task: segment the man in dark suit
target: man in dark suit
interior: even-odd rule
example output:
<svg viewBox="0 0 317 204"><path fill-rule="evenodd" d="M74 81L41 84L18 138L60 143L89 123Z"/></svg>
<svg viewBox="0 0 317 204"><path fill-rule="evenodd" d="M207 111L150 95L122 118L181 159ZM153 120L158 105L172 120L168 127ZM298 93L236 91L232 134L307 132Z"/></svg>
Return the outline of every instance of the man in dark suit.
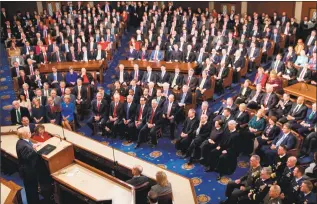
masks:
<svg viewBox="0 0 317 204"><path fill-rule="evenodd" d="M132 79L136 80L136 84L139 85L141 85L141 83L143 76L143 70L142 72L139 68L139 65L138 64L134 64L133 67L134 67L133 71L130 72L130 80L134 80Z"/></svg>
<svg viewBox="0 0 317 204"><path fill-rule="evenodd" d="M126 181L128 183L134 186L139 186L147 182L149 182L149 179L145 176L140 175L142 174L143 168L141 166L137 165L132 168L132 174L134 176L130 179Z"/></svg>
<svg viewBox="0 0 317 204"><path fill-rule="evenodd" d="M77 80L77 85L72 89L72 93L76 98L76 107L78 115L79 117L80 115L80 120L83 120L84 118L84 114L86 110L85 110L87 102L87 89L86 87L82 85L82 80L83 79L79 78Z"/></svg>
<svg viewBox="0 0 317 204"><path fill-rule="evenodd" d="M149 66L147 66L147 70L143 75L142 81L142 85L145 85L149 83L150 82L152 82L156 83L156 74L152 72L152 68Z"/></svg>
<svg viewBox="0 0 317 204"><path fill-rule="evenodd" d="M101 45L99 43L97 47L98 48L94 51L93 58L95 60L105 60L106 56L106 52L105 51L101 49Z"/></svg>
<svg viewBox="0 0 317 204"><path fill-rule="evenodd" d="M18 159L19 169L20 176L21 176L24 184L26 195L28 203L37 204L39 204L38 183L38 176L39 176L38 172L39 156L35 150L35 148L40 145L38 144L34 144L30 141L31 133L25 128L20 128L18 131L19 140L17 141L16 148L17 155Z"/></svg>
<svg viewBox="0 0 317 204"><path fill-rule="evenodd" d="M243 85L240 89L240 91L235 101L235 104L240 105L238 104L245 103L247 99L250 95L252 91L252 89L248 86L252 83L251 82L248 78L247 81L246 79Z"/></svg>
<svg viewBox="0 0 317 204"><path fill-rule="evenodd" d="M185 154L193 139L195 138L196 134L195 130L198 128L199 122L197 119L197 117L195 117L196 113L195 109L190 109L188 112L187 118L183 124L183 128L179 138L176 140L175 147L178 150L180 150L182 155L184 155Z"/></svg>
<svg viewBox="0 0 317 204"><path fill-rule="evenodd" d="M40 88L37 88L35 91L35 97L34 95L33 100L34 98L38 98L40 100L40 104L44 107L45 106L47 101L47 97L45 96L43 96L42 91Z"/></svg>
<svg viewBox="0 0 317 204"><path fill-rule="evenodd" d="M40 54L38 56L38 62L42 64L46 64L50 62L50 53L48 53L47 54L46 49L47 48L43 47L42 46Z"/></svg>
<svg viewBox="0 0 317 204"><path fill-rule="evenodd" d="M237 123L237 127L238 129L243 125L247 124L249 121L249 115L247 111L246 112L247 107L246 104L242 103L239 106L239 110L237 111L236 112L234 116L233 117L234 119Z"/></svg>
<svg viewBox="0 0 317 204"><path fill-rule="evenodd" d="M129 80L129 76L128 72L124 70L124 66L125 65L121 64L119 66L119 71L116 72L115 76L115 80L119 81L121 85L122 84L127 85L127 84Z"/></svg>
<svg viewBox="0 0 317 204"><path fill-rule="evenodd" d="M220 63L220 67L219 70L215 76L214 76L216 81L215 92L219 94L224 93L223 85L221 84L223 84L223 80L228 76L229 72L229 68L227 67L225 67L225 63Z"/></svg>
<svg viewBox="0 0 317 204"><path fill-rule="evenodd" d="M135 120L135 135L137 136L145 124L146 126L146 120L148 112L150 106L147 103L147 101L145 97L141 96L140 99L139 104L136 110ZM136 139L136 137L134 137L132 139L134 142Z"/></svg>
<svg viewBox="0 0 317 204"><path fill-rule="evenodd" d="M305 137L307 135L312 131L313 131L314 126L317 124L317 116L316 107L316 103L313 103L312 106L311 112L307 111L307 114L305 118L301 123L297 123L296 121L292 121L292 129L295 130L301 135Z"/></svg>
<svg viewBox="0 0 317 204"><path fill-rule="evenodd" d="M19 77L17 79L19 88L22 89L23 85L26 84L30 85L31 87L32 83L32 82L28 76L26 76L25 72L22 70L20 70L19 73ZM31 97L30 100L32 99Z"/></svg>
<svg viewBox="0 0 317 204"><path fill-rule="evenodd" d="M264 145L259 149L258 149L255 151L259 153L259 155L263 155L263 159L265 157L266 161L265 159L266 164L270 165L273 164L274 160L274 156L276 155L278 147L281 145L285 145L287 149L288 150L292 149L295 147L296 143L296 138L291 132L291 125L288 123L287 123L283 125L282 131L278 137L277 137L273 140L271 145Z"/></svg>
<svg viewBox="0 0 317 204"><path fill-rule="evenodd" d="M183 81L183 76L184 75L180 74L180 70L177 66L175 69L175 71L172 75L171 73L169 79L170 88L173 89L177 90L181 88Z"/></svg>
<svg viewBox="0 0 317 204"><path fill-rule="evenodd" d="M188 70L188 74L185 78L184 76L183 83L183 85L185 85L189 86L190 90L193 91L195 90L198 82L197 78L194 75L194 68L193 70L192 68Z"/></svg>
<svg viewBox="0 0 317 204"><path fill-rule="evenodd" d="M157 89L156 92L155 97L151 97L152 99L156 99L158 103L158 108L162 110L163 110L163 108L168 97L163 96L162 91L162 89Z"/></svg>
<svg viewBox="0 0 317 204"><path fill-rule="evenodd" d="M150 135L151 141L150 143L152 147L155 147L157 144L157 137L156 132L161 128L162 120L162 111L158 108L158 104L156 100L154 99L152 99L151 104L152 108L148 111L147 119L145 120L147 121L146 123L140 131L138 137L137 145L134 147L136 148L140 147L141 143L147 140L148 136L149 135Z"/></svg>
<svg viewBox="0 0 317 204"><path fill-rule="evenodd" d="M271 66L266 72L266 73L270 72L274 70L278 75L279 76L281 76L284 71L285 68L284 64L282 60L282 56L281 54L277 54L275 61L272 62Z"/></svg>
<svg viewBox="0 0 317 204"><path fill-rule="evenodd" d="M50 61L53 62L62 62L66 61L65 57L63 53L59 51L59 47L57 45L54 50L55 51L51 53Z"/></svg>
<svg viewBox="0 0 317 204"><path fill-rule="evenodd" d="M291 100L290 99L290 95L284 92L283 97L274 108L269 111L269 116L273 115L277 117L279 120L282 117L288 116L287 115L291 109L293 104Z"/></svg>
<svg viewBox="0 0 317 204"><path fill-rule="evenodd" d="M19 77L19 71L22 70L24 71L24 68L18 64L20 63L16 61L13 63L13 67L11 69L11 75L12 79L14 77Z"/></svg>
<svg viewBox="0 0 317 204"><path fill-rule="evenodd" d="M192 50L192 45L187 45L187 48L184 52L183 50L182 61L186 63L189 62L191 63L195 61L196 59L196 55Z"/></svg>
<svg viewBox="0 0 317 204"><path fill-rule="evenodd" d="M66 53L66 60L69 62L77 62L79 59L78 52L75 52L74 46L71 46L70 49L70 51Z"/></svg>
<svg viewBox="0 0 317 204"><path fill-rule="evenodd" d="M129 143L132 142L133 136L135 133L135 121L137 105L133 102L133 97L132 95L128 95L127 98L127 100L123 107L123 116L121 124L121 137L127 136L126 138Z"/></svg>
<svg viewBox="0 0 317 204"><path fill-rule="evenodd" d="M200 77L195 91L196 95L196 101L200 104L202 100L202 96L206 90L210 89L211 87L212 89L211 85L211 81L209 77L207 77L207 73L206 72L202 72L202 76L201 79Z"/></svg>
<svg viewBox="0 0 317 204"><path fill-rule="evenodd" d="M274 28L273 33L271 36L270 40L273 40L275 44L274 49L274 50L273 54L277 54L279 52L280 48L279 43L281 40L281 36L278 32L278 29L276 28Z"/></svg>
<svg viewBox="0 0 317 204"><path fill-rule="evenodd" d="M124 106L120 101L120 95L118 94L113 95L114 101L112 101L110 105L109 118L107 122L106 123L105 129L105 130L103 133L104 136L106 133L112 135L112 137L116 137L119 132L120 129L119 129L121 125L120 124L124 116Z"/></svg>
<svg viewBox="0 0 317 204"><path fill-rule="evenodd" d="M172 141L174 138L176 123L176 116L179 110L179 107L177 102L176 102L173 94L170 94L163 107L163 123L167 125L166 126L167 128L169 124L170 132L170 137Z"/></svg>
<svg viewBox="0 0 317 204"><path fill-rule="evenodd" d="M95 123L97 123L96 125L100 127L102 127L106 122L108 114L108 108L109 106L106 100L104 100L102 95L100 94L102 93L97 93L96 95L96 99L91 102L91 104L93 116L88 119L87 123L88 127L94 132L91 134L95 135L96 134L94 126Z"/></svg>
<svg viewBox="0 0 317 204"><path fill-rule="evenodd" d="M236 104L233 103L233 99L234 98L230 97L229 98L228 97L224 103L220 106L218 110L214 112L214 116L212 116L212 119L219 120L221 117L223 113L224 109L228 108L231 112L231 114L235 115L236 112L238 108Z"/></svg>
<svg viewBox="0 0 317 204"><path fill-rule="evenodd" d="M231 181L227 184L225 194L227 198L226 200L221 202L221 204L237 203L239 197L240 197L244 196L248 194L249 190L254 184L256 180L260 177L261 168L260 163L260 157L257 155L252 155L250 159L250 168L247 173L238 179L234 181Z"/></svg>
<svg viewBox="0 0 317 204"><path fill-rule="evenodd" d="M263 42L261 42L260 47L261 50L262 48L262 52L261 63L266 63L267 61L267 54L270 49L271 49L272 45L270 41L269 42L269 37L265 36L263 39Z"/></svg>
<svg viewBox="0 0 317 204"><path fill-rule="evenodd" d="M200 122L198 127L195 132L195 137L192 141L190 145L186 151L186 154L182 157L185 158L189 157L189 159L188 164L192 164L194 159L196 159L196 156L200 146L208 137L209 136L211 131L211 126L209 122L208 124L208 116L204 114L200 117Z"/></svg>
<svg viewBox="0 0 317 204"><path fill-rule="evenodd" d="M260 52L259 47L258 49L253 41L251 44L251 46L252 47L248 48L248 52L249 62L248 71L251 72L255 69L255 60L260 54Z"/></svg>
<svg viewBox="0 0 317 204"><path fill-rule="evenodd" d="M59 72L57 72L57 70L55 66L53 66L52 69L52 73L48 74L47 78L47 82L49 83L52 88L58 88L59 86L60 81L64 80L63 79L63 77L61 73Z"/></svg>
<svg viewBox="0 0 317 204"><path fill-rule="evenodd" d="M312 78L312 73L311 69L310 69L308 64L305 64L302 68L301 67L297 73L297 76L293 83L301 82L308 83L309 83L309 82Z"/></svg>
<svg viewBox="0 0 317 204"><path fill-rule="evenodd" d="M137 59L143 61L147 61L149 59L149 55L145 47L143 46L139 52L138 53Z"/></svg>
<svg viewBox="0 0 317 204"><path fill-rule="evenodd" d="M249 96L246 100L245 103L246 103L248 108L253 109L257 109L261 106L259 104L261 103L263 95L262 90L262 86L261 84L257 84L256 86L256 90L253 90Z"/></svg>
<svg viewBox="0 0 317 204"><path fill-rule="evenodd" d="M46 122L55 124L60 125L61 119L61 109L60 105L54 103L54 102L53 98L49 96L48 98L47 96L47 105L45 106L46 118Z"/></svg>
<svg viewBox="0 0 317 204"><path fill-rule="evenodd" d="M28 117L24 116L23 118L22 116L22 120L21 123L23 124L16 129L24 128L25 129L32 134L35 133L35 129L36 127L34 123L30 123L30 121Z"/></svg>
<svg viewBox="0 0 317 204"><path fill-rule="evenodd" d="M31 102L34 96L35 95L33 90L31 90L29 85L26 83L25 82L22 86L22 89L20 90L20 94L24 94L27 100L28 98Z"/></svg>
<svg viewBox="0 0 317 204"><path fill-rule="evenodd" d="M311 32L311 36L310 34L306 39L305 44L308 48L309 47L314 45L316 40L317 40L316 35L316 30L312 30Z"/></svg>
<svg viewBox="0 0 317 204"><path fill-rule="evenodd" d="M304 103L304 97L300 96L297 99L297 103L294 103L292 106L292 107L285 117L280 118L279 121L279 122L283 124L289 122L296 122L302 120L304 120L307 113L308 108L307 107Z"/></svg>
<svg viewBox="0 0 317 204"><path fill-rule="evenodd" d="M169 74L166 70L166 67L165 66L161 66L161 72L157 73L157 82L158 86L162 87L164 83L169 82L170 75Z"/></svg>
<svg viewBox="0 0 317 204"><path fill-rule="evenodd" d="M266 92L263 96L261 102L261 108L268 112L269 110L274 108L277 104L278 103L278 99L277 95L273 92L273 86L271 85L267 85L266 88Z"/></svg>
<svg viewBox="0 0 317 204"><path fill-rule="evenodd" d="M133 47L133 45L130 45L129 51L127 52L126 57L128 60L133 60L137 59L138 55L138 53Z"/></svg>

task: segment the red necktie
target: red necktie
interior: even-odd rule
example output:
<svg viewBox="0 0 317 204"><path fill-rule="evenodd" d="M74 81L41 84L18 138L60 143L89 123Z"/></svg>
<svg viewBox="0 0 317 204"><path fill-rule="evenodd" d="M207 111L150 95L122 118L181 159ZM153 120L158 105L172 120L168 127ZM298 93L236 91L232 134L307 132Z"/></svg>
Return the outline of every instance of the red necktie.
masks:
<svg viewBox="0 0 317 204"><path fill-rule="evenodd" d="M138 120L139 122L142 116L143 110L143 109L141 105L138 118Z"/></svg>
<svg viewBox="0 0 317 204"><path fill-rule="evenodd" d="M153 109L152 108L152 113L150 122L152 125L153 121L154 115L155 114L155 110Z"/></svg>
<svg viewBox="0 0 317 204"><path fill-rule="evenodd" d="M117 117L117 112L116 114L117 108L117 104L115 103L114 111L113 112L113 116L114 118Z"/></svg>
<svg viewBox="0 0 317 204"><path fill-rule="evenodd" d="M97 102L97 107L99 113L100 107L100 102Z"/></svg>
<svg viewBox="0 0 317 204"><path fill-rule="evenodd" d="M303 69L299 77L299 79L303 79L304 78L305 70L306 69Z"/></svg>

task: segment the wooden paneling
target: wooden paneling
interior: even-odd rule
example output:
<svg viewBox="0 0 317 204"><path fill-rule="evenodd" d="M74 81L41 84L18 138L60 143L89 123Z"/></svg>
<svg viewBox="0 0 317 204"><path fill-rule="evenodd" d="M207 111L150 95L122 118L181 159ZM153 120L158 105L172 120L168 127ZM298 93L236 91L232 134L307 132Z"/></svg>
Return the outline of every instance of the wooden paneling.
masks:
<svg viewBox="0 0 317 204"><path fill-rule="evenodd" d="M303 0L302 5L302 10L301 17L302 19L306 16L309 17L309 12L311 11L308 11L312 8L316 8L316 2L311 2L313 1L304 2Z"/></svg>
<svg viewBox="0 0 317 204"><path fill-rule="evenodd" d="M184 8L184 9L188 9L186 8L191 7L192 11L196 11L198 9L196 8L201 8L202 11L204 11L206 7L207 9L209 6L209 2L207 1L197 1L199 2L191 1L175 1L174 3L173 1L175 8L176 6L176 8L180 6Z"/></svg>
<svg viewBox="0 0 317 204"><path fill-rule="evenodd" d="M273 12L276 11L279 15L283 12L285 11L286 12L288 17L290 17L294 16L295 8L295 2L248 2L247 9L248 9L248 13L249 15L253 13L254 12L256 12L260 14L264 12L270 15L273 15Z"/></svg>

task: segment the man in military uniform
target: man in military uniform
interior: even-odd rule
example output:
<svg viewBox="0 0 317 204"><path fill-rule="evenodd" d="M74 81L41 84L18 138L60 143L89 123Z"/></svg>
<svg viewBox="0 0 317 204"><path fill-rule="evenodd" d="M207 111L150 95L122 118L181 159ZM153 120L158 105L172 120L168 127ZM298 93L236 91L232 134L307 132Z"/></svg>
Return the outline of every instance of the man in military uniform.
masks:
<svg viewBox="0 0 317 204"><path fill-rule="evenodd" d="M278 147L277 156L273 165L272 166L272 171L274 172L271 176L272 178L276 178L277 181L281 176L286 166L286 164L288 157L286 153L287 153L287 149L285 145L281 145Z"/></svg>
<svg viewBox="0 0 317 204"><path fill-rule="evenodd" d="M293 171L293 177L290 184L287 187L283 192L281 196L283 198L283 202L286 203L298 203L298 197L300 192L300 188L302 184L303 180L304 182L303 176L305 172L305 170L304 168L300 166L296 166Z"/></svg>
<svg viewBox="0 0 317 204"><path fill-rule="evenodd" d="M270 167L264 167L263 169L262 167L260 178L257 179L252 187L249 191L247 195L248 196L246 196L239 198L238 204L258 204L263 203L264 198L265 198L269 191L273 183L273 181L271 178L272 171Z"/></svg>
<svg viewBox="0 0 317 204"><path fill-rule="evenodd" d="M293 172L295 168L297 162L297 158L293 156L292 156L288 158L286 166L281 176L277 181L277 183L281 188L282 192L283 192L287 189L293 178Z"/></svg>
<svg viewBox="0 0 317 204"><path fill-rule="evenodd" d="M281 189L278 185L272 185L270 188L269 192L265 198L263 203L266 204L282 204L282 201L280 197Z"/></svg>
<svg viewBox="0 0 317 204"><path fill-rule="evenodd" d="M227 196L227 200L223 201L221 201L221 204L230 204L237 203L239 197L244 196L246 196L250 189L252 185L253 185L257 178L259 178L261 170L260 161L260 157L257 155L253 155L250 159L250 168L246 175L234 181L230 181L227 185L225 195Z"/></svg>
<svg viewBox="0 0 317 204"><path fill-rule="evenodd" d="M308 180L304 180L302 183L300 190L301 192L299 196L299 203L302 204L315 204L317 203L316 198L316 194L312 192L313 186L313 184Z"/></svg>

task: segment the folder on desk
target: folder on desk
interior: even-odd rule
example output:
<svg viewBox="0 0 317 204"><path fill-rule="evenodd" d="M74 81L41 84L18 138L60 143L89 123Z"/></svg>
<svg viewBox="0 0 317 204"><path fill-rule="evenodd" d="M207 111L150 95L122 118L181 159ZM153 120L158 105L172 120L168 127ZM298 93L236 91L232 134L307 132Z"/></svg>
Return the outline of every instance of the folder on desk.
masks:
<svg viewBox="0 0 317 204"><path fill-rule="evenodd" d="M56 146L50 145L52 144L48 144L46 145L38 151L38 154L40 154L43 155L41 154L47 155L51 152L56 149Z"/></svg>

